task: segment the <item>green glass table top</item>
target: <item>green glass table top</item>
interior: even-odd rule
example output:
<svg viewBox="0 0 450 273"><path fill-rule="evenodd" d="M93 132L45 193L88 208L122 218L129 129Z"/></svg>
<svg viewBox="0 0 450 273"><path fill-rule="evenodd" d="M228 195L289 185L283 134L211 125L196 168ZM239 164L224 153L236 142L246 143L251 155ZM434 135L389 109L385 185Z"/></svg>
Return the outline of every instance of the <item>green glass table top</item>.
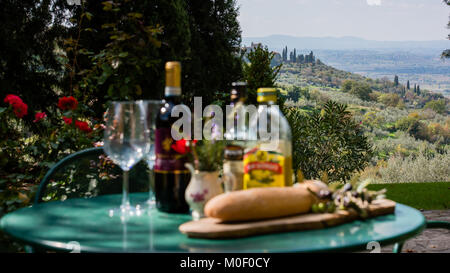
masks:
<svg viewBox="0 0 450 273"><path fill-rule="evenodd" d="M31 207L21 209L6 215L0 220L0 227L7 233L17 239L28 244L55 250L68 251L72 250L74 242L80 246L81 251L92 252L298 252L348 250L353 249L365 249L368 242L377 241L381 243L392 243L405 240L421 232L425 225L425 220L422 214L417 210L401 204L397 204L395 214L382 216L364 221L357 221L334 227L324 229L263 235L239 239L216 240L198 239L189 238L178 231L178 226L191 219L190 215L168 214L155 210L151 212L151 216L147 215L125 219L118 217L110 217L108 211L112 208L119 205L121 201L121 195L109 195L88 199L70 199L63 202L58 201L38 204ZM146 201L148 194L132 194L131 199L133 204Z"/></svg>

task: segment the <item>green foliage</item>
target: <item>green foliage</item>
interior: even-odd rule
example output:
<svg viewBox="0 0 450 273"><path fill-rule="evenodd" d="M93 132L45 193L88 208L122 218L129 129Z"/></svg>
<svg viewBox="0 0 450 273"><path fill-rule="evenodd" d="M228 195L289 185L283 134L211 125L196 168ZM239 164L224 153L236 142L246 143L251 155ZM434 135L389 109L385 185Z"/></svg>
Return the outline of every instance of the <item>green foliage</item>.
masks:
<svg viewBox="0 0 450 273"><path fill-rule="evenodd" d="M341 88L343 92L349 92L352 88L355 82L355 81L350 80L346 80L342 83Z"/></svg>
<svg viewBox="0 0 450 273"><path fill-rule="evenodd" d="M311 97L311 95L308 88L302 88L297 86L293 86L288 88L287 87L287 92L286 99L289 99L293 101L293 102L297 102L300 98L305 98L303 99L309 100Z"/></svg>
<svg viewBox="0 0 450 273"><path fill-rule="evenodd" d="M54 120L47 117L35 122L36 129L35 133L29 130L24 121L16 117L13 113L11 107L2 109L6 109L0 112L0 133L9 137L0 139L0 200L5 201L0 204L0 215L10 211L29 204L32 196L36 187L47 171L58 161L70 153L93 146L94 142L99 141L102 136L102 131L100 126L82 116L79 109L67 110L63 111L57 110L54 116L58 118ZM77 123L81 121L88 122L90 126L95 128L91 131L82 131ZM64 121L62 117L71 118L72 122L68 124Z"/></svg>
<svg viewBox="0 0 450 273"><path fill-rule="evenodd" d="M330 181L347 181L351 176L353 172L363 170L368 163L372 155L372 151L371 146L359 126L353 119L352 115L347 110L347 106L330 101L328 101L321 110L318 109L310 113L304 113L297 108L293 107L289 108L287 112L287 118L291 126L293 137L293 166L295 170L300 169L307 178L319 178L326 174Z"/></svg>
<svg viewBox="0 0 450 273"><path fill-rule="evenodd" d="M234 0L209 1L189 1L177 0L135 1L116 0L104 2L90 1L75 10L77 18L70 29L73 41L79 44L75 79L86 103L96 101L90 105L97 117L101 117L105 107L105 102L111 99L157 99L163 97L164 85L164 62L174 60L182 62L182 78L183 100L187 105L192 105L194 96L203 96L203 103L223 102L223 93L227 92L231 83L242 78L242 66L238 51L241 40L241 32L237 19L238 11ZM72 60L77 54L69 54L68 59Z"/></svg>
<svg viewBox="0 0 450 273"><path fill-rule="evenodd" d="M440 99L438 100L432 100L426 103L424 108L427 109L431 109L438 113L442 114L446 112L446 103L445 99Z"/></svg>
<svg viewBox="0 0 450 273"><path fill-rule="evenodd" d="M384 188L386 189L386 197L391 200L419 209L434 210L442 210L450 208L450 200L448 197L448 189L450 186L450 182L440 182L432 183L426 182L424 183L405 183L389 184L385 183L383 184L372 184L368 186L368 189L373 190L380 190Z"/></svg>
<svg viewBox="0 0 450 273"><path fill-rule="evenodd" d="M404 131L408 131L415 123L419 122L419 118L420 120L418 113L411 113L411 114L398 120L395 125L397 129Z"/></svg>
<svg viewBox="0 0 450 273"><path fill-rule="evenodd" d="M350 93L354 95L363 100L367 100L366 101L371 99L370 95L372 91L372 90L368 84L364 83L353 83L353 84L349 92Z"/></svg>
<svg viewBox="0 0 450 273"><path fill-rule="evenodd" d="M52 10L51 6L54 1L46 0L41 1L29 0L18 1L14 0L1 0L0 21L0 97L4 98L5 94L12 93L20 96L28 103L30 113L39 110L44 110L50 114L50 110L55 108L52 102L58 97L53 90L53 86L59 86L60 78L64 70L57 60L55 40L66 32L61 22L64 15L57 9ZM26 115L24 121L31 130L37 130L33 123L33 115Z"/></svg>
<svg viewBox="0 0 450 273"><path fill-rule="evenodd" d="M378 102L382 103L388 106L395 107L399 104L400 100L400 97L396 94L389 93L387 94L382 94L377 98Z"/></svg>
<svg viewBox="0 0 450 273"><path fill-rule="evenodd" d="M274 53L269 51L267 47L259 46L249 52L247 57L250 63L243 63L243 69L244 77L248 85L248 97L247 102L250 104L256 104L256 92L258 88L263 87L274 87L279 72L281 68L281 65L271 67L271 62L274 56Z"/></svg>
<svg viewBox="0 0 450 273"><path fill-rule="evenodd" d="M229 90L232 82L242 79L242 62L239 54L239 50L241 42L241 31L238 19L238 8L235 0L200 1L194 0L186 1L189 18L189 27L191 35L190 43L190 52L184 64L184 68L185 74L183 88L185 94L184 101L187 105L193 105L194 96L202 96L204 106L213 103L225 105L224 92L229 98ZM166 12L171 14L171 9Z"/></svg>
<svg viewBox="0 0 450 273"><path fill-rule="evenodd" d="M385 166L381 167L378 171L382 180L388 183L417 182L450 182L450 158L447 153L439 154L432 155L420 154L417 156L409 156L405 157L397 156L390 157Z"/></svg>
<svg viewBox="0 0 450 273"><path fill-rule="evenodd" d="M113 1L87 1L75 9L70 28L70 37L65 39L63 48L66 54L65 61L69 66L65 80L65 89L71 89L73 81L74 92L81 101L89 105L92 115L101 119L108 100L158 99L162 97L164 88L164 62L170 60L177 60L182 61L188 57L190 36L188 18L184 1L151 1L135 1L115 0Z"/></svg>
<svg viewBox="0 0 450 273"><path fill-rule="evenodd" d="M106 18L111 18L109 22L104 23L101 27L109 36L109 40L105 47L95 54L84 53L90 58L92 66L78 73L85 76L80 81L80 89L84 91L83 93L85 100L90 101L99 96L98 89L106 90L102 97L107 100L131 100L137 98L142 97L143 89L147 87L145 80L149 74L153 73L161 62L158 58L158 48L162 45L158 39L163 30L162 27L155 27L143 24L143 13L131 12L130 2L126 2L119 5L119 1L111 1L107 2L103 2L105 12L112 13Z"/></svg>
<svg viewBox="0 0 450 273"><path fill-rule="evenodd" d="M225 146L225 142L223 141L206 140L202 140L193 145L192 150L194 157L195 169L201 171L216 171L221 169L223 160L223 154Z"/></svg>

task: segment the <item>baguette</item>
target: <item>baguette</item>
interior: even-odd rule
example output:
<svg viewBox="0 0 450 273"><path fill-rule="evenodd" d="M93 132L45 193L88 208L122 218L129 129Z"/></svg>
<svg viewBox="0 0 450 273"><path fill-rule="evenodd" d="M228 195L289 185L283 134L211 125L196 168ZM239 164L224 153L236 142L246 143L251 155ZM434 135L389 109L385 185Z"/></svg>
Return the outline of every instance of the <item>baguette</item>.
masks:
<svg viewBox="0 0 450 273"><path fill-rule="evenodd" d="M267 219L305 213L309 212L314 201L314 196L308 191L306 187L278 187L256 188L245 190L236 191L219 195L208 201L204 210L206 216L216 218L223 222L228 222L254 220Z"/></svg>

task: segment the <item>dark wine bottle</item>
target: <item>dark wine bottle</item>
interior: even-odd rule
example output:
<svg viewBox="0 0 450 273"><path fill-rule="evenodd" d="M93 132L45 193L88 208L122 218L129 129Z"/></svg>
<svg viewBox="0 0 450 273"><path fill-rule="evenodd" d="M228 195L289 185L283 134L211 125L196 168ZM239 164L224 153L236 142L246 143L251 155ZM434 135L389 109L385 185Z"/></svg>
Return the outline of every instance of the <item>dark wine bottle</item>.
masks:
<svg viewBox="0 0 450 273"><path fill-rule="evenodd" d="M165 66L166 74L166 82L164 103L159 112L156 120L155 145L156 160L154 169L155 175L155 191L156 207L161 211L171 213L189 213L189 206L185 200L185 191L190 180L190 174L184 165L187 162L186 155L180 154L172 148L175 142L171 134L171 128L173 124L178 118L172 117L171 114L173 107L181 103L181 64L178 62L167 62Z"/></svg>

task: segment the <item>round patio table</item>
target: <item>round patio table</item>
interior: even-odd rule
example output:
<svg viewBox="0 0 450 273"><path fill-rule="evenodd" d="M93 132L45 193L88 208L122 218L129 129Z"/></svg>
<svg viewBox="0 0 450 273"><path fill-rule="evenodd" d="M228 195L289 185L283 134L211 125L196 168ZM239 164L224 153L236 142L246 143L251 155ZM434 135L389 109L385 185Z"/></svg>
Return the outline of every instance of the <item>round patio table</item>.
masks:
<svg viewBox="0 0 450 273"><path fill-rule="evenodd" d="M160 212L155 209L146 214L124 218L109 215L108 211L121 203L121 195L106 195L88 199L69 199L63 202L57 201L37 204L5 215L0 222L1 229L19 241L36 248L60 251L103 252L260 252L268 253L279 252L303 252L364 250L369 242L376 241L383 245L392 243L401 242L418 234L425 228L425 220L423 215L416 209L400 204L396 205L395 214L381 216L363 221L357 221L333 227L322 229L262 235L237 239L210 240L189 238L178 231L178 226L191 219L190 215L174 214L168 214ZM137 204L146 200L148 194L131 194L132 203Z"/></svg>

